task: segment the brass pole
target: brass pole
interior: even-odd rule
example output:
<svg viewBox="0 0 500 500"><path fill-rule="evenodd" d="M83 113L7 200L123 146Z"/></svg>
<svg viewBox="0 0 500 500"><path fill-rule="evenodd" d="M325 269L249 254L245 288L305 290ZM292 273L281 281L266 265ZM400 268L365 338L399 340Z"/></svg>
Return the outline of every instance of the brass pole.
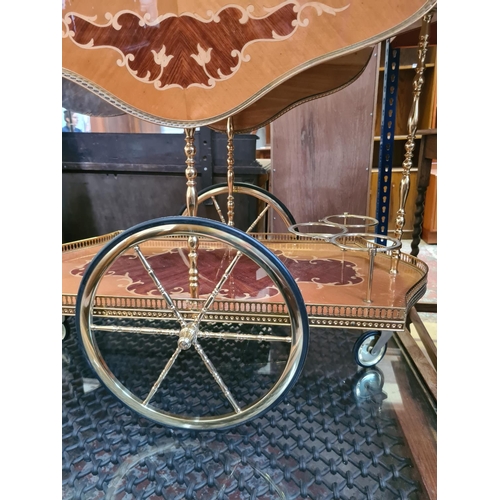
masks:
<svg viewBox="0 0 500 500"><path fill-rule="evenodd" d="M227 206L228 226L234 226L234 198L233 194L234 184L234 146L233 142L234 136L234 130L232 117L228 117L227 122L227 175L228 189Z"/></svg>
<svg viewBox="0 0 500 500"><path fill-rule="evenodd" d="M187 179L186 204L188 216L196 216L198 205L198 195L196 185L197 172L195 166L195 158L196 150L194 144L194 128L185 128L185 145L184 150L186 157L186 166L185 175ZM188 241L189 255L188 253L189 265L189 282L190 294L192 298L198 298L198 272L197 268L198 248L198 238L195 236L189 236Z"/></svg>
<svg viewBox="0 0 500 500"><path fill-rule="evenodd" d="M412 161L415 144L415 138L419 121L419 111L420 97L424 81L425 63L427 52L429 37L430 26L434 11L431 11L423 17L418 46L418 58L415 76L413 82L413 100L409 115L407 124L408 128L408 134L405 146L405 158L403 162L403 173L399 190L399 207L396 217L395 238L401 242L405 220L405 207L410 187L410 172L412 165ZM391 273L396 274L401 251L397 249L392 254Z"/></svg>
<svg viewBox="0 0 500 500"><path fill-rule="evenodd" d="M368 303L372 302L371 298L372 290L373 277L374 267L374 261L376 253L376 249L374 248L370 248L369 251L369 268L368 273L367 294L366 298L364 301Z"/></svg>

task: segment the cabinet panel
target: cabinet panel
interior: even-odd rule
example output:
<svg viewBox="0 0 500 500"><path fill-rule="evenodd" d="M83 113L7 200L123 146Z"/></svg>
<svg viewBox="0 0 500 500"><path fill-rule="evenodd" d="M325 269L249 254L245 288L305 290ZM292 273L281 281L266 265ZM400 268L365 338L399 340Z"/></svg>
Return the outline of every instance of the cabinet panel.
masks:
<svg viewBox="0 0 500 500"><path fill-rule="evenodd" d="M363 74L351 85L331 95L305 103L290 111L272 123L272 170L270 180L270 190L287 206L298 222L316 221L324 216L347 212L365 215L367 211L367 199L373 143L373 117L378 66L378 57L373 57ZM287 231L279 219L273 220L272 231L277 232Z"/></svg>

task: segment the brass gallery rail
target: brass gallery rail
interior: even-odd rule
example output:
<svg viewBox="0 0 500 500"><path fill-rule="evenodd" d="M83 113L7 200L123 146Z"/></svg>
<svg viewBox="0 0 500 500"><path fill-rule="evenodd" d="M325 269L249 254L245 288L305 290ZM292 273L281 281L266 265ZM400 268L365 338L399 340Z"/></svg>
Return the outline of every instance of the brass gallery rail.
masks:
<svg viewBox="0 0 500 500"><path fill-rule="evenodd" d="M343 251L331 243L307 237L298 238L291 234L253 234L284 263L299 286L306 305L310 325L337 328L370 329L403 331L411 307L426 293L427 264L412 256L401 252L397 274L391 273L391 254L378 254L375 260L371 301L366 303L366 293L368 270L368 256L366 252ZM203 321L255 324L288 324L289 316L279 294L274 295L273 286L252 267L251 260L239 262L233 273L237 276L242 273L243 278L233 280L231 288L218 295ZM94 315L110 317L162 319L175 319L175 315L168 307L165 301L148 281L127 268L122 271L119 264L121 258L130 263L135 256L124 254L104 277L95 301ZM172 278L172 269L178 269L189 264L182 250L187 238L174 236L147 242L141 245L141 251L160 266L164 276L175 306L182 315L201 307L208 296L201 287L199 299L192 299L183 285ZM62 245L63 272L62 314L69 317L75 314L76 297L83 272L92 258L116 233ZM204 243L200 238L199 272L201 282L212 283L226 256L224 246L213 241Z"/></svg>

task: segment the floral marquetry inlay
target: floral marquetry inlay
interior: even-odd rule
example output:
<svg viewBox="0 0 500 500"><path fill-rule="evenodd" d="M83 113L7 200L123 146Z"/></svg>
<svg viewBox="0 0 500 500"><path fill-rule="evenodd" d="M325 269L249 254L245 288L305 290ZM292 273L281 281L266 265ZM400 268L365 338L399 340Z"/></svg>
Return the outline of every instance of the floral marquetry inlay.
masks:
<svg viewBox="0 0 500 500"><path fill-rule="evenodd" d="M245 51L251 44L267 41L279 42L291 38L297 30L308 26L310 17L324 15L334 16L345 11L350 5L335 8L320 2L301 3L297 0L285 2L275 7L263 10L267 13L256 17L252 4L244 8L237 5L228 5L216 12L208 11L205 17L195 14L185 13L178 15L169 13L152 16L149 11L141 14L128 10L106 14L107 24L97 23L96 18L82 15L77 12L67 12L63 17L63 38L68 38L78 46L87 49L113 50L119 53L118 65L126 68L132 76L138 80L153 85L158 91L175 87L184 89L191 87L212 88L219 82L231 78L250 57Z"/></svg>
<svg viewBox="0 0 500 500"><path fill-rule="evenodd" d="M324 258L319 259L312 256L307 260L293 258L278 250L275 254L286 266L299 283L309 283L317 288L337 286L351 286L361 284L363 280L353 263L346 260L342 262L336 259ZM277 296L279 292L269 277L261 275L259 266L245 256L238 261L237 272L233 273L225 286L221 291L217 298L243 300L256 299L263 300ZM169 294L176 297L190 297L186 271L187 253L178 248L171 251L150 256L148 262ZM160 293L152 281L140 260L134 255L125 255L118 258L106 274L118 279L120 292L137 296L160 297ZM205 297L211 293L229 264L230 260L226 250L222 249L203 250L199 249L198 269L199 281L199 297ZM81 277L89 264L71 269L71 275Z"/></svg>

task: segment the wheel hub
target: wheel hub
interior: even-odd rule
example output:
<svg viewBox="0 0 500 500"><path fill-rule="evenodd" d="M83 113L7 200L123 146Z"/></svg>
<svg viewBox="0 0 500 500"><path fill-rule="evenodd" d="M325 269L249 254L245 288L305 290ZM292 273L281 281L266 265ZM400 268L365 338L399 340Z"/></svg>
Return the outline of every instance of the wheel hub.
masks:
<svg viewBox="0 0 500 500"><path fill-rule="evenodd" d="M193 323L189 323L189 324L182 328L179 334L178 345L182 350L186 350L191 347L192 343L196 341L198 331L198 327Z"/></svg>

